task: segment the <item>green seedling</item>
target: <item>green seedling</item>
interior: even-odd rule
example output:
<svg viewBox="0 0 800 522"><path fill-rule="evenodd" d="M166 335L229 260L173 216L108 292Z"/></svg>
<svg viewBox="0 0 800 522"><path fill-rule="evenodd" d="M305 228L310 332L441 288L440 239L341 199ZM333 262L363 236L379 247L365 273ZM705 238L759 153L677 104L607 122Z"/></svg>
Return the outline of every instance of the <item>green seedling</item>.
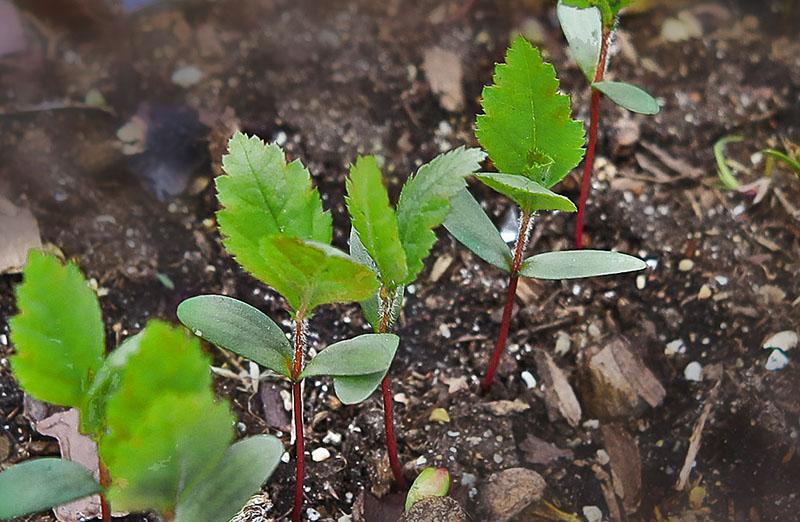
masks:
<svg viewBox="0 0 800 522"><path fill-rule="evenodd" d="M741 143L745 138L739 135L731 135L720 138L713 146L713 151L717 167L717 173L723 188L730 190L737 190L746 191L749 186L742 186L739 181L733 173L728 163L735 164L733 161L728 159L726 155L726 146L731 143ZM788 153L789 147L786 152L771 148L763 149L760 152L768 157L766 169L767 175L771 173L773 166L775 160L782 162L789 168L800 178L800 157L794 157Z"/></svg>
<svg viewBox="0 0 800 522"><path fill-rule="evenodd" d="M380 283L379 291L361 303L366 317L377 333L390 332L402 305L405 286L415 281L436 239L433 230L442 224L449 212L451 198L466 186L464 178L478 170L485 154L478 149L460 148L437 157L422 167L403 186L396 209L392 208L377 161L371 156L361 157L351 166L347 184L347 206L351 217L350 254L374 271ZM390 377L386 374L382 381L385 432L390 463L396 481L403 489L406 483L401 470L394 433L393 400Z"/></svg>
<svg viewBox="0 0 800 522"><path fill-rule="evenodd" d="M450 472L445 468L437 468L429 467L422 470L413 483L407 495L405 503L405 511L409 511L417 502L426 498L433 497L445 497L449 492L451 481Z"/></svg>
<svg viewBox="0 0 800 522"><path fill-rule="evenodd" d="M660 106L654 98L641 88L628 83L603 80L609 61L608 52L620 11L632 3L632 0L558 0L557 13L562 29L568 42L571 54L591 85L592 90L590 114L589 136L579 199L575 238L576 248L584 248L583 234L586 202L591 184L591 178L597 143L601 99L604 95L620 106L632 112L649 115L657 114L660 110Z"/></svg>
<svg viewBox="0 0 800 522"><path fill-rule="evenodd" d="M465 188L451 200L451 212L444 224L451 234L479 257L509 273L508 291L499 334L483 385L485 392L490 388L507 339L519 276L540 279L571 279L616 274L644 269L647 265L639 259L622 253L593 250L580 250L543 253L524 259L525 248L531 231L534 214L538 211L575 211L575 206L570 200L550 190L579 163L583 155L584 132L580 123L571 119L570 98L558 92L559 83L552 65L543 62L538 50L521 36L513 42L506 55L506 62L496 65L493 85L484 88L482 104L484 113L477 117L477 138L500 173L480 173L476 177L491 188L513 200L520 208L519 232L512 253L480 205Z"/></svg>
<svg viewBox="0 0 800 522"><path fill-rule="evenodd" d="M763 149L761 152L771 158L773 158L782 162L788 167L800 178L800 155L791 156L787 153L774 149Z"/></svg>
<svg viewBox="0 0 800 522"><path fill-rule="evenodd" d="M331 376L338 399L347 404L360 403L375 390L388 370L399 342L397 336L389 334L366 334L330 345L305 364L307 321L317 307L324 304L366 300L378 290L378 283L373 271L331 245L332 227L330 214L323 210L319 193L312 187L309 171L298 161L286 162L283 151L275 144L268 145L259 139L238 132L230 139L228 152L223 158L224 174L216 179L217 196L221 207L217 215L224 246L247 271L273 288L285 298L294 322L292 346L277 323L254 307L230 297L215 295L192 297L178 307L178 318L200 337L257 363L288 379L292 383L296 455L296 483L293 520L300 521L303 495L304 450L301 382L308 377Z"/></svg>
<svg viewBox="0 0 800 522"><path fill-rule="evenodd" d="M231 445L233 418L227 405L214 400L208 361L201 351L197 340L184 331L154 320L105 357L103 322L97 298L74 263L64 265L50 255L32 251L24 273L24 282L17 289L19 314L10 320L12 340L18 352L11 358L12 369L22 388L33 397L62 406L77 408L80 413L80 431L98 442L100 461L100 482L80 464L55 458L44 458L23 462L0 473L0 518L7 519L35 512L100 493L103 521L111 521L111 507L124 511L155 511L168 521L223 522L229 520L273 472L284 449L278 438L260 435Z"/></svg>

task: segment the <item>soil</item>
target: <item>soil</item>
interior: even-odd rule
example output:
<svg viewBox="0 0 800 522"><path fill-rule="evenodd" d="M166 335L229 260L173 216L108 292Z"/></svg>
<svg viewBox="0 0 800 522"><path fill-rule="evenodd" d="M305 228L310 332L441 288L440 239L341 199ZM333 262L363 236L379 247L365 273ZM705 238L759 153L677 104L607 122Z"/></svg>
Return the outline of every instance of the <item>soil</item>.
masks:
<svg viewBox="0 0 800 522"><path fill-rule="evenodd" d="M454 475L453 495L477 521L477 493L490 473L518 465L539 471L548 483L544 497L554 509L581 514L585 506L598 506L606 516L617 502L623 520L800 521L798 436L800 369L791 350L787 367L769 372L763 340L780 330L800 331L800 231L798 178L779 166L767 176L758 149L800 142L800 42L796 37L797 2L775 1L654 2L648 11L623 17L608 77L643 85L665 104L656 117L634 116L604 101L598 164L586 221L591 246L635 253L650 263L646 274L564 283L527 282L520 286L507 355L489 397L477 390L499 323L506 283L503 274L473 256L443 233L419 282L410 288L398 331L403 341L392 371L401 457L410 478L424 465L446 465ZM98 283L111 347L156 316L176 322L175 308L182 299L201 293L224 293L246 300L287 325L283 302L269 289L243 272L222 249L213 219L216 207L212 180L227 136L235 126L283 144L290 156L306 162L335 219L335 244L344 249L349 228L342 201L346 167L360 152L380 155L395 198L401 181L421 163L454 146L475 144L472 128L480 93L513 33L525 31L555 65L580 118L587 117L588 87L566 52L551 3L531 0L459 2L165 1L125 15L97 0L70 0L71 17L40 1L21 11L26 49L0 58L0 193L35 215L44 241L59 248ZM333 457L308 464L306 505L328 521L354 512L355 519L390 520L389 485L378 395L359 406L341 406L324 379L306 385L307 448L327 447ZM622 334L667 391L663 403L616 419L593 419L586 412L577 426L549 416L541 383L529 390L523 372L542 380L534 353L547 350L580 392L586 353ZM34 432L10 370L7 319L15 312L13 290L19 275L0 276L0 437L11 444L0 466L59 451L53 440ZM268 378L256 394L246 381L217 376L217 393L233 402L240 434L270 432L289 442L280 392L288 391L287 383ZM424 52L435 46L456 54L463 68L464 107L453 113L442 108L422 69ZM311 345L317 349L368 330L357 305L326 306L311 319ZM727 147L743 181L770 180L764 199L718 188L712 146L722 135L742 134L747 140ZM573 215L539 215L530 253L571 247ZM292 501L293 465L283 464L264 487L278 519L288 514ZM675 489L693 428L711 400L696 462L685 492ZM508 219L509 201L476 183L471 189L501 225ZM541 465L529 452L531 435L556 445L562 458ZM661 30L671 17L700 31L683 41L666 41ZM116 132L131 121L147 138L124 151ZM202 73L193 85L178 86L173 73L191 65ZM486 404L505 399L521 401L526 408L500 414ZM240 362L209 346L217 365L239 373ZM687 381L683 371L692 360L703 365L702 381ZM429 422L433 408L446 408L451 423ZM577 177L566 180L559 190L576 200ZM638 448L638 454L611 449L618 438ZM686 347L676 354L666 348L676 339ZM678 270L683 259L694 261L689 271ZM28 520L53 520L49 513ZM625 437L602 435L620 429Z"/></svg>

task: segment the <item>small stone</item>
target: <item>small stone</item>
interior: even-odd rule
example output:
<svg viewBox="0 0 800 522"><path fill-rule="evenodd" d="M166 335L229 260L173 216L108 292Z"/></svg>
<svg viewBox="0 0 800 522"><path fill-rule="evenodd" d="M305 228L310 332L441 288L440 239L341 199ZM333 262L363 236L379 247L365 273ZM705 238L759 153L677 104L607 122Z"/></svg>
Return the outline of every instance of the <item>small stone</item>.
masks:
<svg viewBox="0 0 800 522"><path fill-rule="evenodd" d="M710 286L706 284L703 284L698 292L697 297L698 300L704 300L709 299L712 295L712 291Z"/></svg>
<svg viewBox="0 0 800 522"><path fill-rule="evenodd" d="M610 461L610 457L607 452L603 449L600 449L596 451L597 461L600 465L605 465L609 463Z"/></svg>
<svg viewBox="0 0 800 522"><path fill-rule="evenodd" d="M696 361L692 361L685 367L684 372L684 376L687 381L694 382L698 382L702 381L702 377L703 369L702 365Z"/></svg>
<svg viewBox="0 0 800 522"><path fill-rule="evenodd" d="M691 271L694 267L694 261L690 259L683 259L679 262L678 266L678 270L682 272L687 272Z"/></svg>
<svg viewBox="0 0 800 522"><path fill-rule="evenodd" d="M664 353L668 356L673 356L677 354L681 354L685 353L686 349L685 342L681 339L675 339L667 344Z"/></svg>
<svg viewBox="0 0 800 522"><path fill-rule="evenodd" d="M637 289L642 290L645 288L646 284L646 276L644 275L638 275L636 279L636 285Z"/></svg>
<svg viewBox="0 0 800 522"><path fill-rule="evenodd" d="M524 468L510 468L491 475L484 485L480 492L479 503L479 510L483 517L479 520L490 520L494 522L504 522L511 519L533 503L540 500L546 486L545 480L535 471Z"/></svg>
<svg viewBox="0 0 800 522"><path fill-rule="evenodd" d="M762 345L762 349L779 349L785 352L795 348L798 344L798 335L796 332L789 330L784 330L769 337Z"/></svg>
<svg viewBox="0 0 800 522"><path fill-rule="evenodd" d="M789 358L780 349L774 349L770 354L765 364L765 368L770 371L776 371L782 369L787 366L789 362Z"/></svg>
<svg viewBox="0 0 800 522"><path fill-rule="evenodd" d="M430 412L429 421L433 422L444 423L450 423L450 417L447 411L443 408L436 408Z"/></svg>
<svg viewBox="0 0 800 522"><path fill-rule="evenodd" d="M337 445L341 443L342 439L342 435L338 433L329 431L323 439L323 443Z"/></svg>
<svg viewBox="0 0 800 522"><path fill-rule="evenodd" d="M314 522L320 520L321 516L321 514L316 510L312 508L307 508L306 513L308 520Z"/></svg>
<svg viewBox="0 0 800 522"><path fill-rule="evenodd" d="M313 450L311 454L312 460L315 462L321 462L326 460L330 458L331 454L329 450L323 447L320 447Z"/></svg>
<svg viewBox="0 0 800 522"><path fill-rule="evenodd" d="M583 514L587 522L602 522L603 514L601 510L597 506L591 505L589 506L584 506L582 509Z"/></svg>
<svg viewBox="0 0 800 522"><path fill-rule="evenodd" d="M493 415L500 416L506 416L515 413L520 413L530 409L530 405L519 399L512 400L500 400L487 403L486 407Z"/></svg>
<svg viewBox="0 0 800 522"><path fill-rule="evenodd" d="M570 352L571 346L571 339L568 333L564 331L558 331L556 335L557 335L555 347L555 353L560 356L563 356Z"/></svg>
<svg viewBox="0 0 800 522"><path fill-rule="evenodd" d="M197 67L193 65L182 67L174 71L171 77L172 82L184 88L190 87L198 83L202 79L203 75L202 71Z"/></svg>
<svg viewBox="0 0 800 522"><path fill-rule="evenodd" d="M525 383L528 389L532 389L536 387L537 382L534 376L528 371L523 371L521 374L521 378Z"/></svg>

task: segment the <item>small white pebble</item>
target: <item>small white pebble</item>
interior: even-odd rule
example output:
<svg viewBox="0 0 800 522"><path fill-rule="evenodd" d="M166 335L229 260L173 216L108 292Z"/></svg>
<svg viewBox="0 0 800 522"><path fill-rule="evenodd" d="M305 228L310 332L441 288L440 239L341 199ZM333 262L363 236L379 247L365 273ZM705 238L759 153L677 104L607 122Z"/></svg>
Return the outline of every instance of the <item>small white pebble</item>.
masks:
<svg viewBox="0 0 800 522"><path fill-rule="evenodd" d="M320 520L321 516L319 512L312 508L307 508L306 513L308 520L314 522Z"/></svg>
<svg viewBox="0 0 800 522"><path fill-rule="evenodd" d="M711 287L707 284L703 284L699 290L697 295L697 299L700 300L705 300L711 297L712 293Z"/></svg>
<svg viewBox="0 0 800 522"><path fill-rule="evenodd" d="M685 353L686 349L685 342L681 339L675 339L667 344L664 353L668 356Z"/></svg>
<svg viewBox="0 0 800 522"><path fill-rule="evenodd" d="M342 439L342 435L338 433L329 431L323 439L323 443L337 445L341 443Z"/></svg>
<svg viewBox="0 0 800 522"><path fill-rule="evenodd" d="M521 374L521 378L525 383L528 389L532 389L536 387L537 382L534 376L528 371L523 371Z"/></svg>
<svg viewBox="0 0 800 522"><path fill-rule="evenodd" d="M443 338L448 339L451 337L451 332L449 328L446 324L442 323L441 322L438 329L439 333Z"/></svg>
<svg viewBox="0 0 800 522"><path fill-rule="evenodd" d="M788 351L794 348L798 345L798 335L796 332L789 330L784 330L769 337L762 345L762 349L771 349L776 348L784 351Z"/></svg>
<svg viewBox="0 0 800 522"><path fill-rule="evenodd" d="M499 454L494 454L493 457L493 461L498 464L502 463L503 461L503 457Z"/></svg>
<svg viewBox="0 0 800 522"><path fill-rule="evenodd" d="M415 465L419 467L419 466L423 466L428 462L426 457L423 455L419 457L418 457L415 462Z"/></svg>
<svg viewBox="0 0 800 522"><path fill-rule="evenodd" d="M602 522L603 518L603 513L598 507L593 505L585 506L582 509L583 514L587 522Z"/></svg>
<svg viewBox="0 0 800 522"><path fill-rule="evenodd" d="M585 428L589 430L594 430L598 429L600 424L598 419L590 419L585 421L582 425Z"/></svg>
<svg viewBox="0 0 800 522"><path fill-rule="evenodd" d="M571 339L568 333L562 330L557 332L557 336L555 346L555 353L561 356L565 355L570 352L571 346Z"/></svg>
<svg viewBox="0 0 800 522"><path fill-rule="evenodd" d="M727 285L729 281L728 277L720 275L718 275L714 277L715 281L720 285L723 286Z"/></svg>
<svg viewBox="0 0 800 522"><path fill-rule="evenodd" d="M597 461L600 465L605 465L609 463L610 461L610 457L607 452L603 449L599 449L596 453Z"/></svg>
<svg viewBox="0 0 800 522"><path fill-rule="evenodd" d="M315 462L321 462L326 460L331 457L330 451L323 447L315 448L311 453L312 460Z"/></svg>
<svg viewBox="0 0 800 522"><path fill-rule="evenodd" d="M700 382L702 379L703 368L701 364L696 361L692 361L685 367L684 372L684 376L687 381L694 382Z"/></svg>
<svg viewBox="0 0 800 522"><path fill-rule="evenodd" d="M638 275L636 279L636 285L637 289L642 290L645 288L646 284L646 276L644 275Z"/></svg>
<svg viewBox="0 0 800 522"><path fill-rule="evenodd" d="M691 271L694 267L694 261L690 259L683 259L679 262L678 269L679 271L683 272L687 272Z"/></svg>
<svg viewBox="0 0 800 522"><path fill-rule="evenodd" d="M202 71L198 67L191 65L182 67L174 71L171 77L172 82L184 88L190 87L198 83L202 79L203 75Z"/></svg>
<svg viewBox="0 0 800 522"><path fill-rule="evenodd" d="M779 349L774 349L770 354L765 364L765 368L770 371L774 371L782 369L787 366L789 362L789 358Z"/></svg>
<svg viewBox="0 0 800 522"><path fill-rule="evenodd" d="M290 460L290 456L288 452L284 452L281 457L281 461L284 463L288 463Z"/></svg>

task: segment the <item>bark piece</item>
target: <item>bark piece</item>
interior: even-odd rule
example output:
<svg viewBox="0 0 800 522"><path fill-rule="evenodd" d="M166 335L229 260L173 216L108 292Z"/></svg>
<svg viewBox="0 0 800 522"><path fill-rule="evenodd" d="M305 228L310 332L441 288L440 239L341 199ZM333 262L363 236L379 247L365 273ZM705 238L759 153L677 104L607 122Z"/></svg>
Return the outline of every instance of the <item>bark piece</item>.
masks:
<svg viewBox="0 0 800 522"><path fill-rule="evenodd" d="M504 522L510 520L531 504L540 500L546 487L546 481L535 471L524 468L512 468L492 474L482 488L479 497L479 510L483 516L480 520L490 520L494 522Z"/></svg>
<svg viewBox="0 0 800 522"><path fill-rule="evenodd" d="M601 425L601 428L605 448L610 458L611 474L613 487L617 496L622 499L626 512L633 513L638 509L641 500L642 484L642 467L639 449L635 440L625 427L620 424Z"/></svg>
<svg viewBox="0 0 800 522"><path fill-rule="evenodd" d="M582 370L581 387L584 403L591 414L602 419L624 418L636 416L645 408L658 406L663 400L666 394L665 390L654 374L647 368L639 356L631 350L628 341L618 336L601 349L590 349Z"/></svg>
<svg viewBox="0 0 800 522"><path fill-rule="evenodd" d="M463 71L461 61L457 54L439 47L432 47L425 51L422 67L433 92L439 96L440 104L445 110L453 112L460 110L464 104L463 81Z"/></svg>
<svg viewBox="0 0 800 522"><path fill-rule="evenodd" d="M537 367L545 388L545 401L549 418L552 423L563 417L572 428L578 426L581 420L582 412L580 404L564 373L547 352L537 349L535 356Z"/></svg>
<svg viewBox="0 0 800 522"><path fill-rule="evenodd" d="M539 438L533 435L528 435L520 445L525 461L532 464L547 465L560 459L566 459L571 460L575 457L571 450L564 450L552 443Z"/></svg>
<svg viewBox="0 0 800 522"><path fill-rule="evenodd" d="M27 208L20 208L4 197L0 196L0 273L16 273L21 271L27 259L28 251L42 246L37 220Z"/></svg>

